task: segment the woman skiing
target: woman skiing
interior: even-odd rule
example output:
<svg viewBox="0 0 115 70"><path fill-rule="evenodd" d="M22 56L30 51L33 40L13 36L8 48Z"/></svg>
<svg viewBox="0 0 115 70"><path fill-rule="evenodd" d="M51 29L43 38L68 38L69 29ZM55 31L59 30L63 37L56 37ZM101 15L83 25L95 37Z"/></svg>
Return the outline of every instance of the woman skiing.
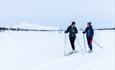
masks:
<svg viewBox="0 0 115 70"><path fill-rule="evenodd" d="M89 22L88 21L87 26L85 30L84 32L83 30L83 34L85 34L86 32L87 42L89 47L89 51L87 52L91 53L93 48L92 46L92 42L94 34L94 31L92 27L91 22Z"/></svg>
<svg viewBox="0 0 115 70"><path fill-rule="evenodd" d="M73 20L72 23L67 29L66 31L65 29L65 33L68 33L69 31L69 38L71 45L73 51L71 52L75 52L75 45L74 44L76 36L76 33L78 33L78 31L75 25L76 24Z"/></svg>

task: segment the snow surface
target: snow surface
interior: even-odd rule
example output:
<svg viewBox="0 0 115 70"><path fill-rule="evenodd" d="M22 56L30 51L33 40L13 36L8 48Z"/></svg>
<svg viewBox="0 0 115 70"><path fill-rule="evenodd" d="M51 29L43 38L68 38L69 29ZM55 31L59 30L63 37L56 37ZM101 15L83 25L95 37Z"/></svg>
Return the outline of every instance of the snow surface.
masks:
<svg viewBox="0 0 115 70"><path fill-rule="evenodd" d="M65 35L62 31L61 33L59 32L17 32L7 31L5 32L0 32L0 38L1 56L1 70L114 70L114 51L115 43L114 45L115 37L115 31L95 31L95 33L94 40L100 44L103 48L103 50L94 43L93 44L94 49L93 53L90 54L86 52L81 52L81 50L78 44L77 39L75 43L76 47L76 51L77 50L80 52L69 56L64 56L65 40ZM82 48L84 48L83 40L83 36L81 31L80 30L78 35L77 33L77 37L79 40ZM71 50L70 44L69 42L68 35L66 35L67 40L66 41L66 53L70 52ZM86 45L87 49L88 51L88 47Z"/></svg>

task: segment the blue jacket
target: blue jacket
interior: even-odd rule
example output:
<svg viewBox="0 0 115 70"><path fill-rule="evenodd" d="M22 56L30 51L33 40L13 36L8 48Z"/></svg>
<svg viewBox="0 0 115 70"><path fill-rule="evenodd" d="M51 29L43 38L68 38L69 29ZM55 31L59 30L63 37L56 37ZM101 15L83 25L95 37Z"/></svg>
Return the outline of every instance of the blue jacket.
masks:
<svg viewBox="0 0 115 70"><path fill-rule="evenodd" d="M92 26L88 27L86 27L85 31L82 32L85 33L86 33L87 38L93 37L94 35L94 28L93 30Z"/></svg>

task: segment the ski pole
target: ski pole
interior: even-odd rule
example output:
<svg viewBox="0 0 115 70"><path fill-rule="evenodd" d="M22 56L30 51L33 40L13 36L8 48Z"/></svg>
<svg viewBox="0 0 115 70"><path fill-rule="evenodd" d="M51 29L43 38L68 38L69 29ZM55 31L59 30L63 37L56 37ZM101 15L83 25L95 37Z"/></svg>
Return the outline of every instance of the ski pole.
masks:
<svg viewBox="0 0 115 70"><path fill-rule="evenodd" d="M94 40L93 40L95 44L101 48L101 49L104 48L100 45Z"/></svg>
<svg viewBox="0 0 115 70"><path fill-rule="evenodd" d="M65 44L64 51L64 55L66 55L66 32L65 34L65 42L64 40Z"/></svg>
<svg viewBox="0 0 115 70"><path fill-rule="evenodd" d="M81 50L83 50L79 41L76 35L76 38Z"/></svg>
<svg viewBox="0 0 115 70"><path fill-rule="evenodd" d="M77 37L76 35L76 37L77 41L80 47L82 55L84 55L83 50L79 41Z"/></svg>
<svg viewBox="0 0 115 70"><path fill-rule="evenodd" d="M83 33L83 37L84 45L84 50L86 53L86 49L85 40L85 35Z"/></svg>

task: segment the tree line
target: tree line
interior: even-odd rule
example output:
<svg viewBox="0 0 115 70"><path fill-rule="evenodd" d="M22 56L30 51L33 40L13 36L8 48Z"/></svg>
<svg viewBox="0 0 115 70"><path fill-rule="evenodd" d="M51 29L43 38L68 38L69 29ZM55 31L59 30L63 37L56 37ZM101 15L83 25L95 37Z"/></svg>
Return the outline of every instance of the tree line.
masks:
<svg viewBox="0 0 115 70"><path fill-rule="evenodd" d="M38 30L40 29L32 29L20 28L12 28L4 27L0 27L0 32L3 31L9 31L7 30L12 31L64 31L64 29L52 30L42 29ZM98 29L93 29L96 30L115 30L115 28L96 28ZM82 30L84 29L79 29Z"/></svg>
<svg viewBox="0 0 115 70"><path fill-rule="evenodd" d="M12 28L4 27L0 27L0 31L9 31L7 30L12 31L64 31L62 29L54 30L41 29L32 29L20 28Z"/></svg>

